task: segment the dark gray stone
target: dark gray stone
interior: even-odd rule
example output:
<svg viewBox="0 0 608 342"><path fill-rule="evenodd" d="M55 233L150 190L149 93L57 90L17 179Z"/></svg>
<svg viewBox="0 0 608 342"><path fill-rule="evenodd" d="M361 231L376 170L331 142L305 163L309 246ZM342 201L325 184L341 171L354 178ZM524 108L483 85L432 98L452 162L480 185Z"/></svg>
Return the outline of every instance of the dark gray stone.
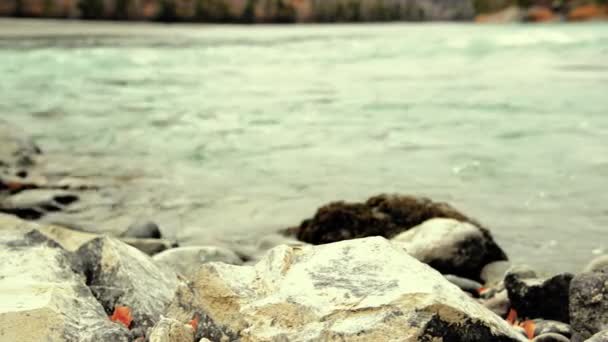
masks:
<svg viewBox="0 0 608 342"><path fill-rule="evenodd" d="M550 320L536 319L534 320L535 326L535 336L550 333L556 333L569 338L572 336L572 330L570 325L562 322Z"/></svg>
<svg viewBox="0 0 608 342"><path fill-rule="evenodd" d="M159 226L155 223L151 221L142 221L140 222L136 222L129 226L125 232L122 236L124 237L141 238L149 238L160 239L162 236Z"/></svg>
<svg viewBox="0 0 608 342"><path fill-rule="evenodd" d="M513 273L509 273L505 278L504 282L513 308L517 311L519 317L532 319L536 318L540 318L569 323L570 321L568 306L569 290L570 285L573 275L568 273L559 274L549 278L522 278L517 274Z"/></svg>
<svg viewBox="0 0 608 342"><path fill-rule="evenodd" d="M573 331L573 341L578 342L582 341L603 330L608 326L608 270L601 271L582 273L576 276L572 281L570 289L570 311L571 323Z"/></svg>
<svg viewBox="0 0 608 342"><path fill-rule="evenodd" d="M533 342L570 342L570 339L566 337L556 333L544 333L546 334L539 335L535 337L532 341Z"/></svg>

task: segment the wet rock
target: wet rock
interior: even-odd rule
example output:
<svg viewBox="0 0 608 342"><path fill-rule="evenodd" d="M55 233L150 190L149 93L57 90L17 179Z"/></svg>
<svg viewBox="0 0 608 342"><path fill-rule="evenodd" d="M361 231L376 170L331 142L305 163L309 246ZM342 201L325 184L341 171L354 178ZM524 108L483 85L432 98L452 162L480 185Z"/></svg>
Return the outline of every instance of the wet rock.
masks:
<svg viewBox="0 0 608 342"><path fill-rule="evenodd" d="M444 274L453 274L463 277L478 280L482 269L488 263L499 260L505 260L506 256L487 232L472 224L451 219L438 218L426 221L420 225L398 235L391 240L403 247L410 255L427 264Z"/></svg>
<svg viewBox="0 0 608 342"><path fill-rule="evenodd" d="M228 249L211 246L190 246L171 249L155 255L153 257L154 262L160 266L167 267L190 279L202 264L210 262L221 262L236 265L241 265L242 261L235 253Z"/></svg>
<svg viewBox="0 0 608 342"><path fill-rule="evenodd" d="M608 330L604 330L604 331L598 333L594 335L590 338L584 341L587 342L608 342Z"/></svg>
<svg viewBox="0 0 608 342"><path fill-rule="evenodd" d="M161 239L162 235L158 226L156 223L149 221L143 221L139 222L136 222L130 225L127 229L122 235L124 237L146 239L144 238L155 239Z"/></svg>
<svg viewBox="0 0 608 342"><path fill-rule="evenodd" d="M95 296L103 306L108 314L112 313L115 306L127 306L133 310L133 328L143 327L147 328L153 326L158 320L166 305L171 299L178 282L175 274L170 273L166 270L162 270L154 264L150 257L135 248L115 239L107 237L100 237L90 241L78 249L77 254L82 261L87 283Z"/></svg>
<svg viewBox="0 0 608 342"><path fill-rule="evenodd" d="M511 306L508 296L507 290L503 290L496 293L491 297L482 301L482 304L491 311L497 315L501 317L506 317L508 313Z"/></svg>
<svg viewBox="0 0 608 342"><path fill-rule="evenodd" d="M517 265L510 267L507 271L505 277L508 276L515 277L521 279L528 279L537 278L537 275L536 271L529 266L527 265Z"/></svg>
<svg viewBox="0 0 608 342"><path fill-rule="evenodd" d="M555 333L559 334L568 338L572 336L572 330L569 324L561 322L550 320L538 319L534 319L534 335L536 336L549 333Z"/></svg>
<svg viewBox="0 0 608 342"><path fill-rule="evenodd" d="M162 317L152 329L149 338L149 342L194 342L194 330L191 326L169 318Z"/></svg>
<svg viewBox="0 0 608 342"><path fill-rule="evenodd" d="M570 342L570 339L559 334L555 333L547 333L545 334L539 335L532 339L532 342Z"/></svg>
<svg viewBox="0 0 608 342"><path fill-rule="evenodd" d="M178 246L177 242L163 239L148 239L128 238L124 238L120 240L126 243L151 256L176 247Z"/></svg>
<svg viewBox="0 0 608 342"><path fill-rule="evenodd" d="M525 278L515 273L510 272L505 278L504 283L508 293L512 306L521 318L541 318L568 323L570 322L570 318L568 310L569 292L570 283L574 275L567 273L559 274L549 278Z"/></svg>
<svg viewBox="0 0 608 342"><path fill-rule="evenodd" d="M483 287L479 282L469 279L448 274L444 276L448 281L457 286L462 290L469 293L473 294L477 297L479 294L479 290Z"/></svg>
<svg viewBox="0 0 608 342"><path fill-rule="evenodd" d="M334 202L319 208L314 216L310 219L304 220L295 231L299 240L313 244L321 244L372 236L382 236L386 238L391 238L432 218L449 218L478 225L475 221L468 218L446 203L437 203L425 198L396 195L379 195L369 199L364 203Z"/></svg>
<svg viewBox="0 0 608 342"><path fill-rule="evenodd" d="M72 193L60 190L38 189L33 189L22 191L6 198L0 204L0 211L12 214L24 219L37 219L49 212L61 211L74 202L78 200L78 196Z"/></svg>
<svg viewBox="0 0 608 342"><path fill-rule="evenodd" d="M599 270L601 271L583 273L576 275L572 281L570 288L570 310L571 324L573 331L573 336L572 340L576 342L583 341L600 331L605 330L608 325L608 270Z"/></svg>
<svg viewBox="0 0 608 342"><path fill-rule="evenodd" d="M486 264L481 271L480 277L486 286L490 286L499 283L503 281L508 271L511 267L510 261L496 261Z"/></svg>
<svg viewBox="0 0 608 342"><path fill-rule="evenodd" d="M129 341L128 332L125 328L108 320L103 308L96 300L85 284L84 276L73 271L76 267L73 257L56 243L35 230L18 237L14 234L19 230L12 230L12 234L2 229L2 240L0 244L0 304L0 341Z"/></svg>
<svg viewBox="0 0 608 342"><path fill-rule="evenodd" d="M26 169L36 164L38 158L41 153L40 148L24 133L20 130L10 125L4 121L0 119L0 170L6 171L10 169L14 170L18 168Z"/></svg>
<svg viewBox="0 0 608 342"><path fill-rule="evenodd" d="M593 259L589 264L585 266L584 271L585 272L591 272L598 271L603 269L607 269L608 271L608 255L602 255Z"/></svg>
<svg viewBox="0 0 608 342"><path fill-rule="evenodd" d="M318 246L279 246L273 249L256 266L237 266L220 263L209 263L202 266L190 285L180 287L166 315L181 322L187 321L200 314L200 322L196 337L204 337L214 341L223 338L230 340L240 339L249 341L336 340L382 341L396 338L407 341L524 341L506 322L476 302L434 270L414 259L397 246L381 237L374 237Z"/></svg>

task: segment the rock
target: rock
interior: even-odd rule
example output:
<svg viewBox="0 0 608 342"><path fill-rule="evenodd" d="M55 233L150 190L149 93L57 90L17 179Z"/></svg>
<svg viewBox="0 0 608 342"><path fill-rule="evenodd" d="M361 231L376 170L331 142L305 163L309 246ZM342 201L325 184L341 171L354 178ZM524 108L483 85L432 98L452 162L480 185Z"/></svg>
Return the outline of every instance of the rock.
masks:
<svg viewBox="0 0 608 342"><path fill-rule="evenodd" d="M503 290L498 292L488 299L483 300L482 303L484 306L497 315L501 317L506 317L508 313L511 306L508 296L507 290Z"/></svg>
<svg viewBox="0 0 608 342"><path fill-rule="evenodd" d="M82 261L88 284L96 298L100 301L109 315L116 306L127 306L133 310L133 328L149 328L157 322L166 305L170 302L178 282L176 276L156 266L151 258L135 248L109 237L100 237L90 241L78 249L77 254Z"/></svg>
<svg viewBox="0 0 608 342"><path fill-rule="evenodd" d="M533 321L535 326L534 335L537 336L544 334L553 333L559 334L565 337L570 338L572 335L572 330L569 324L551 320L535 319Z"/></svg>
<svg viewBox="0 0 608 342"><path fill-rule="evenodd" d="M594 335L590 338L584 341L587 342L608 342L608 330L604 330L604 331L598 333Z"/></svg>
<svg viewBox="0 0 608 342"><path fill-rule="evenodd" d="M203 264L190 286L180 286L173 302L167 312L168 316L184 323L196 316L200 317L196 338L204 337L211 340L282 341L344 340L367 341L384 341L397 338L402 341L525 341L506 322L483 307L435 271L410 256L397 246L381 237L373 237L318 246L279 246L273 249L255 266L237 266L220 263Z"/></svg>
<svg viewBox="0 0 608 342"><path fill-rule="evenodd" d="M392 241L399 244L411 255L434 268L444 274L454 274L466 278L478 280L482 269L485 265L494 261L505 260L506 256L489 234L480 228L470 223L457 221L452 219L437 218L426 221L420 225L413 228L394 237Z"/></svg>
<svg viewBox="0 0 608 342"><path fill-rule="evenodd" d="M475 22L482 23L511 23L518 22L522 20L524 16L524 12L519 7L515 6L511 6L499 11L494 13L486 14L481 14L475 17Z"/></svg>
<svg viewBox="0 0 608 342"><path fill-rule="evenodd" d="M12 214L24 219L37 219L49 212L61 211L74 202L78 200L78 196L69 192L60 190L38 189L32 189L30 190L22 191L5 199L4 201L0 202L0 211Z"/></svg>
<svg viewBox="0 0 608 342"><path fill-rule="evenodd" d="M482 269L480 275L481 279L487 287L492 285L497 284L503 281L507 272L511 267L510 261L496 261L486 264Z"/></svg>
<svg viewBox="0 0 608 342"><path fill-rule="evenodd" d="M149 342L194 342L194 331L191 326L169 318L162 317L152 329L149 338Z"/></svg>
<svg viewBox="0 0 608 342"><path fill-rule="evenodd" d="M570 319L568 310L569 290L570 285L573 275L568 273L559 274L549 278L524 278L517 274L513 273L508 273L504 282L513 308L517 311L519 317L526 318L541 318L569 323Z"/></svg>
<svg viewBox="0 0 608 342"><path fill-rule="evenodd" d="M508 275L521 279L530 279L535 278L537 277L537 273L530 266L526 265L517 265L513 266L508 269L504 278Z"/></svg>
<svg viewBox="0 0 608 342"><path fill-rule="evenodd" d="M469 293L476 295L474 296L479 296L479 290L483 287L479 282L469 279L460 277L453 275L448 274L443 276L453 284L457 286L462 290Z"/></svg>
<svg viewBox="0 0 608 342"><path fill-rule="evenodd" d="M141 238L160 239L162 236L159 228L157 224L153 222L149 221L143 221L139 222L136 222L129 226L126 231L122 235L123 237L136 238Z"/></svg>
<svg viewBox="0 0 608 342"><path fill-rule="evenodd" d="M13 127L4 121L0 119L0 169L19 168L24 168L26 169L32 166L36 163L41 152L40 148L25 134L20 130Z"/></svg>
<svg viewBox="0 0 608 342"><path fill-rule="evenodd" d="M432 218L451 218L459 221L468 222L480 226L475 222L445 203L437 203L425 198L395 195L379 195L369 199L364 203L356 203L334 202L319 208L313 218L305 220L295 230L298 239L311 244L321 244L372 236L382 236L386 238L391 238Z"/></svg>
<svg viewBox="0 0 608 342"><path fill-rule="evenodd" d="M128 238L124 238L120 240L132 246L145 253L151 256L173 248L178 246L178 242L162 239L148 239Z"/></svg>
<svg viewBox="0 0 608 342"><path fill-rule="evenodd" d="M209 262L221 262L236 265L241 265L242 261L235 253L228 249L211 246L191 246L187 247L181 247L168 250L155 255L152 258L156 264L162 267L168 267L178 273L190 279L202 264Z"/></svg>
<svg viewBox="0 0 608 342"><path fill-rule="evenodd" d="M589 264L585 266L584 271L585 272L591 272L598 271L604 269L608 269L608 255L602 255L593 259Z"/></svg>
<svg viewBox="0 0 608 342"><path fill-rule="evenodd" d="M583 273L576 275L572 281L570 288L570 299L569 303L571 323L573 331L573 341L578 342L582 341L603 330L608 327L608 270L599 270L601 271Z"/></svg>
<svg viewBox="0 0 608 342"><path fill-rule="evenodd" d="M3 229L0 247L0 289L0 341L129 341L129 332L122 326L109 321L102 307L96 300L84 282L84 276L73 271L76 266L71 255L53 241L36 231L30 231L19 237L7 231Z"/></svg>
<svg viewBox="0 0 608 342"><path fill-rule="evenodd" d="M555 333L548 333L540 335L539 335L532 339L532 342L570 342L570 339L559 334Z"/></svg>

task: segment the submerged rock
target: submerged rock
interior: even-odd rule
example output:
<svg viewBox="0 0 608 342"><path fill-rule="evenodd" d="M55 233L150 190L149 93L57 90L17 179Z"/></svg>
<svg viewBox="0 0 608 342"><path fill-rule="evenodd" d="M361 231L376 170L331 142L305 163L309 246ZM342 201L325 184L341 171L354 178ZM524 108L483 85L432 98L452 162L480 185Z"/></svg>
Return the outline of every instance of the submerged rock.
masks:
<svg viewBox="0 0 608 342"><path fill-rule="evenodd" d="M452 274L472 279L479 280L481 271L486 264L500 260L505 260L506 256L489 234L480 228L472 224L451 219L438 218L429 220L394 237L392 241L400 245L411 255L434 268L444 274Z"/></svg>
<svg viewBox="0 0 608 342"><path fill-rule="evenodd" d="M56 243L35 230L31 231L15 239L7 231L2 230L3 239L0 245L0 304L0 341L129 341L129 332L122 326L109 321L103 307L99 304L85 284L83 276L73 271L74 266L73 257Z"/></svg>
<svg viewBox="0 0 608 342"><path fill-rule="evenodd" d="M155 263L162 267L167 267L175 271L188 278L191 278L202 264L209 262L220 262L237 265L242 264L242 260L231 250L219 247L209 246L190 246L184 247L174 248L152 256Z"/></svg>
<svg viewBox="0 0 608 342"><path fill-rule="evenodd" d="M19 173L19 169L27 169L35 164L41 152L40 148L24 133L20 130L13 127L4 121L0 119L0 170L0 174L12 171Z"/></svg>
<svg viewBox="0 0 608 342"><path fill-rule="evenodd" d="M570 300L569 305L572 329L573 329L573 342L581 342L608 327L608 270L601 271L582 273L573 278L570 288Z"/></svg>
<svg viewBox="0 0 608 342"><path fill-rule="evenodd" d="M570 323L570 318L568 306L569 296L569 288L573 275L568 273L559 274L549 278L524 278L521 274L513 273L508 273L504 282L513 308L515 309L520 317L527 318L541 318L558 321L566 323Z"/></svg>
<svg viewBox="0 0 608 342"><path fill-rule="evenodd" d="M287 341L338 340L383 341L394 339L402 341L518 341L524 340L503 320L476 302L434 270L414 259L397 246L381 237L374 237L318 246L280 246L273 249L255 266L237 266L220 263L209 263L202 266L190 285L180 287L167 315L183 323L197 316L200 322L196 337L200 338L255 341Z"/></svg>
<svg viewBox="0 0 608 342"><path fill-rule="evenodd" d="M5 199L4 201L0 202L0 211L13 214L21 218L28 219L37 219L49 212L61 211L74 202L78 200L78 196L69 192L61 190L37 189L22 191Z"/></svg>
<svg viewBox="0 0 608 342"><path fill-rule="evenodd" d="M108 314L112 312L115 306L127 306L133 310L133 328L143 327L148 328L155 324L164 310L166 305L170 302L178 282L175 274L161 269L154 264L150 257L133 247L109 237L100 237L90 241L77 250L77 257L81 258L88 284L96 298L100 301Z"/></svg>

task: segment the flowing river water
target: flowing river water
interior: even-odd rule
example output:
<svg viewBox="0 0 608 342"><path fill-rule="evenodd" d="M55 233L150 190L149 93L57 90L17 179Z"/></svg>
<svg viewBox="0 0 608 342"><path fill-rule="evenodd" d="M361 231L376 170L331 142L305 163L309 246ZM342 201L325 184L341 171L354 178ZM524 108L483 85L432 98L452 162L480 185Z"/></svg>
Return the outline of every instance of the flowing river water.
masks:
<svg viewBox="0 0 608 342"><path fill-rule="evenodd" d="M153 209L152 219L160 222L163 232L184 244L221 243L234 246L254 245L260 236L298 223L325 202L342 199L356 201L382 192L424 195L451 204L487 225L512 259L550 270L576 270L595 255L608 251L608 26L602 23L530 25L419 24L264 26L226 26L133 24L1 20L0 29L0 118L19 126L35 138L47 153L70 156L72 172L83 175L102 174L137 180L139 187L126 188L129 206L138 217L142 208Z"/></svg>

